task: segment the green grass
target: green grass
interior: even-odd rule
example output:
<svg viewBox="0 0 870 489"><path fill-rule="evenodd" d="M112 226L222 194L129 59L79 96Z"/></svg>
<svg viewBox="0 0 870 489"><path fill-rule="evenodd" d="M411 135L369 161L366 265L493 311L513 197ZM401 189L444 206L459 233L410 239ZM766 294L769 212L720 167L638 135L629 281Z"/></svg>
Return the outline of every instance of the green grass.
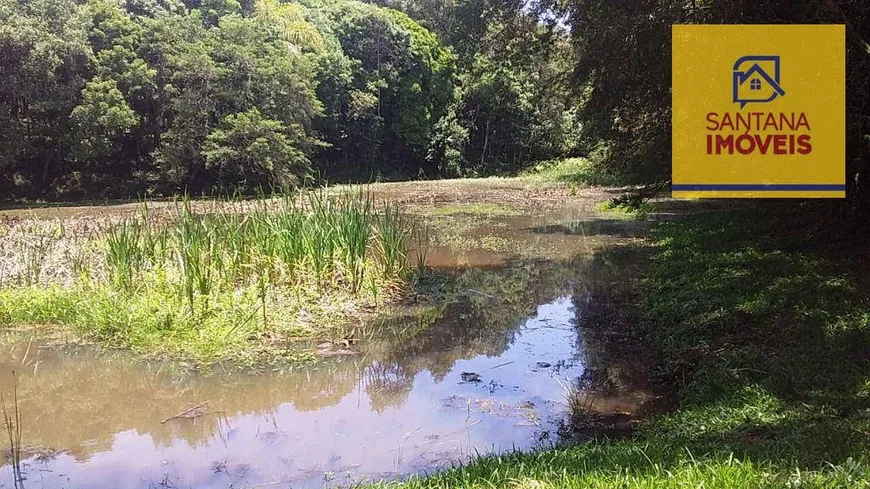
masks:
<svg viewBox="0 0 870 489"><path fill-rule="evenodd" d="M106 226L77 251L72 282L0 286L0 324L54 324L66 326L81 337L105 346L127 348L146 353L205 361L227 358L252 359L263 353L284 351L282 344L295 339L326 335L346 322L347 315L361 315L385 302L393 293L407 286L416 270L425 270L412 259L425 259L425 244L419 241L427 236L394 204L376 205L368 194L356 190L331 196L320 190L300 197L282 197L243 202L216 202L204 206L185 200L160 215L143 203L141 214Z"/></svg>
<svg viewBox="0 0 870 489"><path fill-rule="evenodd" d="M637 205L628 205L618 201L612 200L607 200L596 205L596 209L600 212L605 213L612 217L623 220L634 220L643 221L647 219L652 208L651 204L644 202Z"/></svg>
<svg viewBox="0 0 870 489"><path fill-rule="evenodd" d="M619 185L619 178L615 175L609 174L607 169L597 167L585 158L567 158L565 159L543 162L520 175L533 181L552 182L562 182L571 185L612 186ZM568 187L570 191L574 187Z"/></svg>
<svg viewBox="0 0 870 489"><path fill-rule="evenodd" d="M854 258L866 241L838 242L837 226L819 226L826 216L767 202L724 211L719 208L658 224L651 239L652 258L640 283L634 310L638 321L631 333L654 350L660 380L671 386L676 396L675 410L652 418L631 437L615 440L598 440L531 453L482 458L464 467L385 486L409 488L537 488L558 487L581 488L732 488L736 487L803 488L870 487L870 305L866 280L858 270L867 265Z"/></svg>

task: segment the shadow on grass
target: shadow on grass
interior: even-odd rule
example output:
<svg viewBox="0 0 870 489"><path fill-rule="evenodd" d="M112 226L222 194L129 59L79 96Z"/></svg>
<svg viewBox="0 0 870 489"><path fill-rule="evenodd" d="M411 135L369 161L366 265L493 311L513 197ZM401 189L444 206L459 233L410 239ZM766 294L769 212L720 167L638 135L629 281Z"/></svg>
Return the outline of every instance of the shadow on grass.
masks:
<svg viewBox="0 0 870 489"><path fill-rule="evenodd" d="M652 425L653 433L682 445L691 452L750 458L756 461L814 471L862 457L867 448L870 423L870 304L863 277L843 264L856 258L839 242L826 239L835 234L854 236L856 229L843 229L824 206L804 206L802 213L795 204L778 202L740 204L703 205L704 209L658 225L654 237L656 251L642 283L641 315L644 333L660 358L660 373L675 386L682 401L681 409ZM862 250L866 240L854 239L854 250ZM838 228L835 233L819 233L827 226Z"/></svg>

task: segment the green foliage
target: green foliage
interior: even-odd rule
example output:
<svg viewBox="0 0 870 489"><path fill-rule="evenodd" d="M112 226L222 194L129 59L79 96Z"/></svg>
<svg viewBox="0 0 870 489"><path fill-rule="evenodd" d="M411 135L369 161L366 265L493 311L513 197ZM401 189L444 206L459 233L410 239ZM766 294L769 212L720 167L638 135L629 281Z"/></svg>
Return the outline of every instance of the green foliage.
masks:
<svg viewBox="0 0 870 489"><path fill-rule="evenodd" d="M250 351L269 350L268 344L279 340L323 336L344 325L348 314L381 304L409 285L414 273L410 260L411 248L425 248L425 237L396 205L375 205L371 196L361 191L333 195L314 190L304 195L202 204L183 199L167 211L155 212L145 203L140 217L119 222L88 238L97 250L78 263L69 284L40 283L38 270L29 274L26 283L0 287L0 324L52 323L72 327L80 336L106 345L203 361L256 356ZM57 241L56 235L46 235L46 241Z"/></svg>
<svg viewBox="0 0 870 489"><path fill-rule="evenodd" d="M638 195L630 194L605 201L595 208L600 211L607 213L615 217L626 219L633 219L642 221L648 218L653 206L642 197Z"/></svg>
<svg viewBox="0 0 870 489"><path fill-rule="evenodd" d="M309 173L309 161L305 154L296 147L287 133L287 128L279 121L264 119L258 110L255 108L247 112L229 115L224 118L222 125L207 136L202 153L205 159L205 168L217 172L217 182L234 182L240 189L253 190L271 185L286 189L298 185L301 178Z"/></svg>
<svg viewBox="0 0 870 489"><path fill-rule="evenodd" d="M576 101L569 84L575 58L567 30L548 22L548 18L527 2L513 1L375 0L380 4L406 11L436 32L457 53L457 88L454 100L437 126L429 148L430 159L438 164L439 173L449 176L467 176L513 174L541 160L570 154L577 149Z"/></svg>
<svg viewBox="0 0 870 489"><path fill-rule="evenodd" d="M870 147L863 138L870 123L870 99L864 83L870 74L870 59L867 41L870 37L870 11L861 0L836 2L812 1L799 4L785 0L771 0L759 2L736 2L725 0L655 2L651 1L616 2L603 0L544 0L539 5L564 13L569 24L577 57L572 84L576 98L580 103L581 141L583 148L595 165L606 166L626 183L653 183L669 181L671 166L670 122L671 118L671 25L676 24L701 23L718 24L811 24L826 23L847 24L847 148L848 182L858 173L858 162L867 160Z"/></svg>
<svg viewBox="0 0 870 489"><path fill-rule="evenodd" d="M87 41L85 25L76 4L69 0L38 0L31 2L19 2L15 0L2 0L0 4L0 68L0 137L4 142L0 147L0 186L35 195L48 191L54 178L58 175L70 143L69 115L77 103L93 63L93 54Z"/></svg>
<svg viewBox="0 0 870 489"><path fill-rule="evenodd" d="M620 183L661 183L668 180L670 168L670 26L675 23L845 22L847 26L847 144L849 181L860 181L857 164L868 156L868 99L864 85L870 62L867 52L869 14L857 0L829 6L812 2L795 9L791 2L643 2L480 0L311 0L210 0L202 2L169 0L36 0L27 2L0 0L0 139L0 188L9 197L71 198L210 191L232 188L249 191L261 184L280 186L302 181L311 173L325 180L367 181L378 178L447 177L516 174L544 161L584 155L597 174ZM251 135L263 131L268 142L256 153L273 161L242 161ZM262 120L241 122L256 110Z"/></svg>
<svg viewBox="0 0 870 489"><path fill-rule="evenodd" d="M292 31L297 28L304 34L297 37L308 44L311 25L301 26L288 11L279 9L267 15L262 8L259 15L250 18L231 15L222 16L217 29L206 30L193 19L183 19L192 32L188 39L165 39L172 44L168 57L166 95L175 114L156 151L156 162L175 185L196 190L233 187L250 190L262 186L286 186L295 184L307 175L310 150L318 141L309 127L322 108L314 95L313 68L306 54L290 43ZM284 19L286 23L265 24L276 17Z"/></svg>
<svg viewBox="0 0 870 489"><path fill-rule="evenodd" d="M619 186L621 176L611 168L599 163L595 164L587 158L578 157L545 161L538 164L523 173L524 177L534 180L548 182L564 182L572 185L605 186Z"/></svg>
<svg viewBox="0 0 870 489"><path fill-rule="evenodd" d="M3 49L0 102L0 136L10 142L0 150L0 187L11 197L73 198L229 190L252 191L259 187L285 187L304 183L311 174L332 181L513 173L535 160L571 152L575 106L565 86L572 58L567 32L546 26L519 2L421 2L398 2L382 7L350 0L305 0L300 2L215 0L203 2L85 0L39 0L31 2L0 0L0 45ZM512 40L505 32L529 34Z"/></svg>
<svg viewBox="0 0 870 489"><path fill-rule="evenodd" d="M81 103L73 109L70 117L76 135L73 148L74 159L86 161L96 161L113 156L115 144L121 137L130 133L140 122L139 117L127 103L118 87L115 80L106 80L95 78L87 83L83 90Z"/></svg>
<svg viewBox="0 0 870 489"><path fill-rule="evenodd" d="M435 36L401 13L349 1L305 6L264 0L253 3L219 0L182 5L170 2L142 4L136 2L45 0L24 3L6 0L0 5L3 87L0 96L0 133L11 143L0 149L1 186L13 195L79 197L93 193L127 195L140 191L167 193L233 188L249 192L259 187L297 186L310 175L313 160L321 171L336 169L360 175L391 165L397 173L418 173L423 165L432 131L452 97L452 57Z"/></svg>
<svg viewBox="0 0 870 489"><path fill-rule="evenodd" d="M463 77L463 83L453 110L454 118L464 130L462 174L468 175L515 174L534 162L570 153L572 149L571 135L575 127L573 117L574 101L569 97L565 75L571 69L562 63L571 55L566 39L557 39L553 44L553 52L535 52L521 55L530 57L528 66L517 67L512 57L520 55L513 52L526 46L522 40L513 41L503 48L507 52L491 56L475 55L468 72ZM532 30L533 39L546 36L549 31L541 27ZM446 130L457 132L447 125Z"/></svg>
<svg viewBox="0 0 870 489"><path fill-rule="evenodd" d="M403 176L425 174L435 176L438 165L427 158L435 128L453 98L454 57L433 34L402 13L356 2L311 3L312 19L327 35L328 52L319 59L323 65L318 93L325 106L325 116L318 121L318 126L330 146L323 151L321 168L329 178L368 180L377 175Z"/></svg>
<svg viewBox="0 0 870 489"><path fill-rule="evenodd" d="M255 16L261 20L264 24L273 28L278 38L285 43L288 49L298 48L304 51L319 52L324 49L324 40L322 34L310 23L306 21L306 10L299 5L290 3L282 3L275 0L263 0L255 4Z"/></svg>

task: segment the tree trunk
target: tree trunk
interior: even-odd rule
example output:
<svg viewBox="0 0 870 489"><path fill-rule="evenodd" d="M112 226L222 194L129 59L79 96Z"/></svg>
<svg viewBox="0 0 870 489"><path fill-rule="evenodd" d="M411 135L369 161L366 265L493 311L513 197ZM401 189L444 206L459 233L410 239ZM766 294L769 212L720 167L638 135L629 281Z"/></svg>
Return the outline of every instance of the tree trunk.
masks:
<svg viewBox="0 0 870 489"><path fill-rule="evenodd" d="M486 156L488 147L489 137L490 123L490 119L487 117L486 125L485 126L484 141L480 159L480 167L482 170L485 166Z"/></svg>

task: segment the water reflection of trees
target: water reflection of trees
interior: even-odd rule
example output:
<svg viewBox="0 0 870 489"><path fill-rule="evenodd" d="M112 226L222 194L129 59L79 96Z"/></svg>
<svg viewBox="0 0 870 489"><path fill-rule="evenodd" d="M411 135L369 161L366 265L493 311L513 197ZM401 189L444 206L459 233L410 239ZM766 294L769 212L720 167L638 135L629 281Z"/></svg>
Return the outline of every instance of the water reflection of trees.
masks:
<svg viewBox="0 0 870 489"><path fill-rule="evenodd" d="M398 364L383 363L375 361L365 369L364 381L366 388L366 392L370 399L372 408L379 412L383 412L386 408L401 406L405 401L413 386L414 375L406 371Z"/></svg>
<svg viewBox="0 0 870 489"><path fill-rule="evenodd" d="M582 288L575 291L572 300L578 320L578 350L584 353L584 370L582 376L574 381L571 398L579 403L571 403L575 422L582 420L588 411L610 415L614 413L630 413L637 416L642 415L646 409L653 408L653 396L649 388L650 376L648 369L651 362L643 346L628 339L639 337L632 329L637 326L630 314L633 297L630 285L625 282L625 277L641 276L639 272L633 272L632 267L638 267L640 262L626 250L595 254L586 264L587 273Z"/></svg>
<svg viewBox="0 0 870 489"><path fill-rule="evenodd" d="M176 439L182 439L193 446L209 443L221 434L218 429L221 418L247 414L268 415L283 403L292 402L298 411L312 410L337 403L357 386L359 369L347 359L303 372L276 372L252 375L233 374L204 376L177 374L121 356L106 357L87 352L72 354L57 352L29 353L28 368L22 368L21 363L27 343L0 352L0 388L8 392L12 384L11 370L16 369L19 379L19 403L23 412L23 443L53 450L67 450L78 459L87 459L91 454L110 449L116 433L130 430L150 435L157 446L168 446ZM179 413L203 401L209 401L210 414L196 419L184 419L161 424L161 420Z"/></svg>
<svg viewBox="0 0 870 489"><path fill-rule="evenodd" d="M564 293L565 283L582 275L584 259L562 262L516 262L504 268L460 270L455 278L456 294L433 315L412 326L384 325L375 339L363 342L359 356L332 359L315 367L297 371L254 374L228 374L196 375L173 372L160 364L139 362L123 355L103 355L86 352L36 351L35 344L28 353L26 342L0 352L0 388L11 389L11 370L18 370L20 403L24 418L24 443L57 450L67 450L79 460L110 449L116 433L131 430L151 436L157 446L167 446L179 438L194 446L206 444L221 436L221 416L269 415L280 405L291 402L298 411L311 411L338 404L346 396L362 386L373 409L379 411L405 403L417 374L426 370L439 382L449 373L457 361L481 355L496 356L507 350L524 318L534 314L536 307ZM160 421L207 400L213 414L195 419L161 424ZM468 288L482 291L490 297L468 292Z"/></svg>

